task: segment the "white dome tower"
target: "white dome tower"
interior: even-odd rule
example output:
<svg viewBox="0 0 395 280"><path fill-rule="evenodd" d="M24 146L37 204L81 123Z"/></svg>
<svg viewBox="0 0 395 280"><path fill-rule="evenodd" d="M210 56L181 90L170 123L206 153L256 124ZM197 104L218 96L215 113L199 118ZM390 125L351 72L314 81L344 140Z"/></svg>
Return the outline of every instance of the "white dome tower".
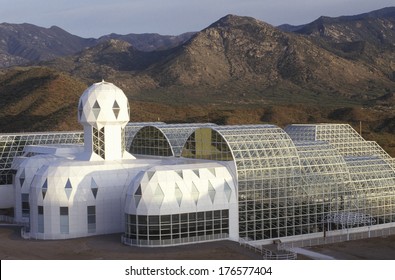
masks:
<svg viewBox="0 0 395 280"><path fill-rule="evenodd" d="M130 110L128 100L123 91L111 83L102 81L94 84L84 91L79 101L78 114L78 119L84 128L84 136L85 150L83 159L90 160L110 160L129 159L134 157L125 150L125 136L124 129L129 120Z"/></svg>

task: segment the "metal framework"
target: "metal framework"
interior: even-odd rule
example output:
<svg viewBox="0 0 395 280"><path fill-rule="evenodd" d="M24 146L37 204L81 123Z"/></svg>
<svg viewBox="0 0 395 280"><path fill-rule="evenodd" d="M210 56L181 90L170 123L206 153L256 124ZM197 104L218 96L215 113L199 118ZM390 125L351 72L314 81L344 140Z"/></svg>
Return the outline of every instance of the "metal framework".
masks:
<svg viewBox="0 0 395 280"><path fill-rule="evenodd" d="M131 144L137 132L143 127L147 126L161 124L165 124L162 122L139 122L131 123L131 122L127 124L125 128L125 138L126 150L128 150L129 152Z"/></svg>
<svg viewBox="0 0 395 280"><path fill-rule="evenodd" d="M229 166L233 169L238 189L239 217L239 236L246 240L272 239L344 228L387 224L395 222L395 161L375 142L364 140L351 126L343 124L289 125L285 130L273 125L218 126L211 124L168 124L156 123L129 123L125 129L125 142L127 149L133 154L143 155L172 156L230 162ZM0 184L12 183L12 175L10 169L13 158L22 154L25 145L60 144L83 143L83 132L56 133L0 134Z"/></svg>
<svg viewBox="0 0 395 280"><path fill-rule="evenodd" d="M375 141L367 141L360 136L349 124L317 124L315 125L289 125L284 130L286 131L293 141L325 141L329 143L338 150L339 153L343 156L371 156L373 155L378 156L384 159L392 159Z"/></svg>
<svg viewBox="0 0 395 280"><path fill-rule="evenodd" d="M324 141L334 148L338 154L342 156L346 165L345 169L349 175L350 179L350 184L348 184L349 193L345 193L343 197L349 198L352 205L349 209L350 212L338 213L334 216L329 216L328 220L332 222L337 221L343 226L354 226L358 224L357 220L362 221L360 225L369 224L381 224L395 222L395 208L394 204L395 194L395 176L394 159L389 155L375 142L365 140L350 126L346 124L319 124L317 125L291 125L286 127L285 130L295 142L297 146L302 141ZM351 217L356 218L353 222Z"/></svg>
<svg viewBox="0 0 395 280"><path fill-rule="evenodd" d="M292 141L284 131L276 126L270 125L257 125L253 126L220 126L209 129L205 128L197 129L187 141L181 156L188 157L221 160L234 160L237 172L239 203L239 234L241 238L255 240L297 235L318 230L312 227L308 216L302 215L307 209L302 203L307 195L302 188L302 176L299 157L295 146Z"/></svg>
<svg viewBox="0 0 395 280"><path fill-rule="evenodd" d="M210 123L194 124L174 124L154 123L147 126L134 128L134 135L128 150L133 154L140 155L171 156L179 157L186 140L195 129L201 127L208 127L216 125Z"/></svg>
<svg viewBox="0 0 395 280"><path fill-rule="evenodd" d="M382 224L391 222L395 222L395 171L386 161L378 157L373 156L371 157L347 157L345 158L352 182L357 192L358 209L360 213L374 218L377 224Z"/></svg>
<svg viewBox="0 0 395 280"><path fill-rule="evenodd" d="M358 211L357 200L357 191L352 183L345 159L341 156L339 152L326 142L319 141L311 142L295 142L296 147L299 155L302 172L302 186L308 197L308 201L305 200L301 203L310 205L303 214L310 217L310 221L321 223L320 225L316 225L319 231L336 228L344 228L343 219L339 220L335 219L330 220L328 217L350 217L349 222L354 216L350 214ZM353 220L353 225L356 226L360 225L359 220Z"/></svg>
<svg viewBox="0 0 395 280"><path fill-rule="evenodd" d="M0 134L0 185L12 184L11 165L15 157L22 155L24 147L27 145L42 145L65 144L83 144L83 132L75 131L77 132L59 132L37 133L27 133L5 134Z"/></svg>
<svg viewBox="0 0 395 280"><path fill-rule="evenodd" d="M356 227L394 222L395 178L393 159L374 142L365 141L349 125L297 125L288 127L287 132L275 126L269 125L245 126L222 126L196 129L187 140L182 152L183 157L234 161L237 172L239 203L239 233L241 238L253 240L267 239L320 232L348 227Z"/></svg>

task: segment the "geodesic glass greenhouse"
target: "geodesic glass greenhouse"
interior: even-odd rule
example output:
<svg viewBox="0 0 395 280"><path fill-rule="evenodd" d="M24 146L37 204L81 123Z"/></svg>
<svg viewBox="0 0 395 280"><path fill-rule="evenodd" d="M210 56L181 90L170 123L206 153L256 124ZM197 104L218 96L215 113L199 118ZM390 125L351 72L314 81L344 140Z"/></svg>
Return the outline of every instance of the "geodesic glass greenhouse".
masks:
<svg viewBox="0 0 395 280"><path fill-rule="evenodd" d="M129 152L141 159L145 156L184 158L223 163L229 169L237 189L238 211L238 227L239 237L246 240L273 240L281 238L297 238L301 235L315 235L345 229L375 227L382 228L394 226L395 220L395 160L384 151L376 142L364 140L351 126L342 124L293 125L287 126L284 130L274 125L255 125L221 126L213 124L168 124L157 122L150 123L129 123L124 130L124 144ZM2 135L0 139L3 144L2 163L2 179L5 183L13 178L9 168L14 157L21 154L25 145L65 143L82 143L83 132Z"/></svg>

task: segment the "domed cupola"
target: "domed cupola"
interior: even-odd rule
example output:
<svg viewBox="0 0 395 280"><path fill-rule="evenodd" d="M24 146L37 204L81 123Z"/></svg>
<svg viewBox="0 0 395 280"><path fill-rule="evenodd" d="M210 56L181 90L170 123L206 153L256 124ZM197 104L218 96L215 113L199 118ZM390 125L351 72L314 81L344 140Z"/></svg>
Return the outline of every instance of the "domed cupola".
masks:
<svg viewBox="0 0 395 280"><path fill-rule="evenodd" d="M122 90L111 83L103 81L94 84L85 90L80 98L78 108L78 120L84 127L85 158L89 160L116 160L124 158L131 158L132 156L125 151L124 142L124 129L129 120L130 111L128 99Z"/></svg>
<svg viewBox="0 0 395 280"><path fill-rule="evenodd" d="M128 100L126 96L122 90L111 83L103 81L102 82L94 84L84 91L79 101L78 116L79 122L83 125L89 124L87 125L98 127L106 125L121 125L125 126L129 121L130 110Z"/></svg>

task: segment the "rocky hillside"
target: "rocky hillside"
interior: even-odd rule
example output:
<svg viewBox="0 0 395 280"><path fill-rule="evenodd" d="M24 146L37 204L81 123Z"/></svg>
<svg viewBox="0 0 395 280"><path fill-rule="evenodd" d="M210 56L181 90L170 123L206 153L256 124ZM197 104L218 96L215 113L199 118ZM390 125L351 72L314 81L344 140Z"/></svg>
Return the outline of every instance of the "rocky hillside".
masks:
<svg viewBox="0 0 395 280"><path fill-rule="evenodd" d="M173 102L171 97L177 98L187 96L188 100L216 99L229 102L239 102L241 98L247 102L268 102L281 100L291 102L335 103L360 103L375 99L391 92L395 87L395 81L390 74L395 71L395 66L393 57L395 52L381 51L379 56L376 49L364 49L365 57L360 59L351 59L323 46L314 36L285 32L266 23L252 18L228 15L197 34L180 46L162 51L142 52L124 41L110 40L72 56L58 59L46 64L56 69L66 71L89 82L105 79L113 81L122 86L130 96L140 95L141 97ZM374 58L367 61L366 56Z"/></svg>
<svg viewBox="0 0 395 280"><path fill-rule="evenodd" d="M395 81L395 7L390 7L364 14L353 16L346 16L334 18L326 17L322 17L311 23L298 27L288 28L288 30L307 36L323 48L337 55L345 58L364 62L379 69L393 81Z"/></svg>
<svg viewBox="0 0 395 280"><path fill-rule="evenodd" d="M1 132L30 131L63 130L72 130L79 127L76 117L76 108L80 95L86 89L86 84L66 74L60 73L46 68L38 67L31 67L27 68L19 68L0 73L0 122Z"/></svg>
<svg viewBox="0 0 395 280"><path fill-rule="evenodd" d="M92 46L95 44L95 40L91 39L84 39L69 33L56 26L49 28L44 28L29 24L12 24L2 23L0 26L0 68L27 63L53 59L60 56L70 55L79 51L84 48Z"/></svg>
<svg viewBox="0 0 395 280"><path fill-rule="evenodd" d="M184 43L190 39L196 32L188 32L176 36L164 35L157 34L153 33L139 34L130 34L124 35L114 34L114 33L100 37L97 42L102 42L112 40L110 39L124 41L129 43L138 50L146 52L160 50L164 50L176 47Z"/></svg>
<svg viewBox="0 0 395 280"><path fill-rule="evenodd" d="M392 76L395 71L394 43L395 29L391 26L392 8L367 15L334 19L321 18L314 22L300 27L288 26L286 31L253 18L230 15L226 16L194 35L179 46L164 50L142 51L121 37L104 39L99 43L71 55L40 63L40 66L22 68L0 69L0 122L2 131L79 129L75 116L78 97L87 86L103 79L114 83L123 89L129 98L132 110L131 121L202 122L214 122L224 124L251 123L272 123L282 126L291 123L326 122L346 122L358 127L362 121L365 138L376 140L395 156L394 105L395 81Z"/></svg>
<svg viewBox="0 0 395 280"><path fill-rule="evenodd" d="M100 37L99 39L89 38L82 38L71 34L58 27L54 26L47 28L40 27L30 24L14 24L2 23L0 26L0 68L19 65L36 63L42 61L47 61L58 57L62 57L74 54L87 48L114 39L122 40L131 44L137 49L143 51L163 50L175 47L185 42L194 34L193 32L182 34L178 36L165 36L157 34L132 34L124 35L112 34Z"/></svg>
<svg viewBox="0 0 395 280"><path fill-rule="evenodd" d="M390 7L363 14L352 16L345 16L333 18L323 16L308 24L294 28L292 31L297 33L311 36L324 38L337 43L352 42L359 42L361 41L369 43L381 48L385 48L394 45L395 41L394 27L395 23L395 7Z"/></svg>
<svg viewBox="0 0 395 280"><path fill-rule="evenodd" d="M307 37L283 32L270 25L252 18L229 15L220 20L197 34L168 58L165 62L157 65L155 71L149 73L163 86L174 85L213 85L218 86L239 81L243 83L253 84L261 89L261 94L275 90L280 91L283 86L296 95L307 92L321 94L343 96L347 98L360 98L360 92L368 92L374 96L385 94L385 90L395 85L381 69L377 69L361 61L350 60L339 56L321 47Z"/></svg>
<svg viewBox="0 0 395 280"><path fill-rule="evenodd" d="M358 106L337 108L322 104L318 105L295 103L264 104L258 100L254 103L247 103L242 100L237 104L226 102L207 102L203 103L193 102L188 98L182 99L178 102L171 98L168 102L148 101L130 95L131 121L163 121L171 123L176 122L212 122L220 124L242 124L269 123L276 124L282 127L291 123L310 123L325 122L348 123L358 129L361 121L363 126L363 135L366 139L377 141L391 154L395 157L395 132L393 94L389 94L376 101L376 105L369 107ZM81 130L81 126L77 121L77 108L78 100L81 94L89 84L82 81L75 77L44 67L28 67L26 68L17 68L10 71L0 71L0 92L2 97L0 101L0 133L6 133L24 131L42 131Z"/></svg>

